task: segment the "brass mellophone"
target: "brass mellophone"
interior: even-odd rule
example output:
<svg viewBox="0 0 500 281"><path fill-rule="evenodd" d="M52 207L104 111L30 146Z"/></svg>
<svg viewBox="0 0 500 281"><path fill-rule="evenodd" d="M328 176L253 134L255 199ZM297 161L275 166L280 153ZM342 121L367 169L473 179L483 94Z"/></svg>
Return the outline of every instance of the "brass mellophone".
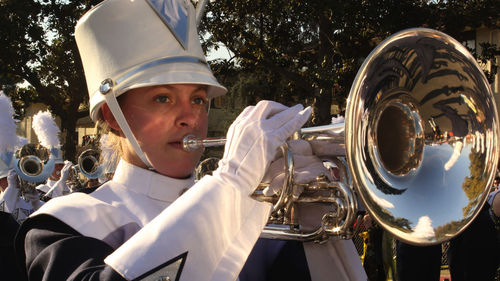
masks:
<svg viewBox="0 0 500 281"><path fill-rule="evenodd" d="M99 177L102 172L102 167L100 167L99 159L100 155L100 151L93 149L87 149L80 154L78 158L77 165L74 165L72 168L77 175L79 171L86 179L94 179Z"/></svg>
<svg viewBox="0 0 500 281"><path fill-rule="evenodd" d="M19 179L19 186L22 196L27 193L31 193L35 192L35 188L38 184L43 183L50 177L54 169L55 163L55 159L52 152L48 149L38 144L33 144L25 144L14 153L13 158L14 167Z"/></svg>
<svg viewBox="0 0 500 281"><path fill-rule="evenodd" d="M85 180L96 179L100 177L103 172L103 168L99 160L100 154L100 150L94 149L87 149L80 153L77 160L77 164L71 166L69 176L67 182L68 187L73 191L84 187Z"/></svg>
<svg viewBox="0 0 500 281"><path fill-rule="evenodd" d="M359 210L357 197L375 221L398 239L414 245L434 245L450 239L465 229L475 218L486 201L493 181L498 162L498 119L495 102L488 82L472 55L457 41L445 34L431 29L417 28L401 31L386 39L373 50L361 66L351 88L346 109L345 124L336 124L302 129L294 137L310 141L316 149L314 154L324 161L332 163L340 170L340 180L331 182L323 177L306 185L293 182L294 165L292 156L284 144L282 151L285 158L286 179L281 192L275 196L263 196L261 186L252 196L258 200L274 203L273 210L262 237L320 242L331 237L346 239L352 238L354 224ZM304 229L300 209L310 203L329 206L314 230ZM185 150L190 150L225 144L225 139L198 140L188 135L184 142ZM304 191L298 195L293 190L300 186ZM339 146L345 145L345 155L339 152Z"/></svg>

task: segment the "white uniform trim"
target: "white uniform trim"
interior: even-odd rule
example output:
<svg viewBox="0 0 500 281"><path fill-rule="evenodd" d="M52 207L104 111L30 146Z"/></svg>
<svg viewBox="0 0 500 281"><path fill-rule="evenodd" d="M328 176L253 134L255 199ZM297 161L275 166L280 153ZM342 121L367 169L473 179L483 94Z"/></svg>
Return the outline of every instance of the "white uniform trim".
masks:
<svg viewBox="0 0 500 281"><path fill-rule="evenodd" d="M58 218L84 235L103 240L117 250L105 259L106 263L127 279L132 280L187 252L186 262L180 275L180 280L235 280L267 220L271 205L254 200L234 187L225 185L218 179L208 176L199 181L186 192L181 198L172 203L184 189L192 185L194 179L182 180L172 179L127 163L120 160L114 179L90 194L76 193L51 200L35 214L48 214Z"/></svg>
<svg viewBox="0 0 500 281"><path fill-rule="evenodd" d="M311 280L318 281L363 281L368 280L364 269L360 261L360 258L354 245L351 240L333 240L333 239L323 244L319 244L311 242L303 244L311 276Z"/></svg>
<svg viewBox="0 0 500 281"><path fill-rule="evenodd" d="M83 235L102 240L121 227L126 225L135 224L136 231L150 221L180 195L181 191L189 187L194 183L194 179L179 180L166 177L134 166L124 161L120 161L113 179L91 194L75 193L62 197L52 199L33 215L48 214L59 219L79 232ZM125 241L104 241L115 248Z"/></svg>

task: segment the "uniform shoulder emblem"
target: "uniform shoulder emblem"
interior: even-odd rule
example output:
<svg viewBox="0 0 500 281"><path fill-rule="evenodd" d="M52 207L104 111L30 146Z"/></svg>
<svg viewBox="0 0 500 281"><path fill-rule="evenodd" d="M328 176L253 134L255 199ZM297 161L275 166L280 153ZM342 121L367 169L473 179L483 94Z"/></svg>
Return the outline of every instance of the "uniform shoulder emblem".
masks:
<svg viewBox="0 0 500 281"><path fill-rule="evenodd" d="M186 252L166 262L147 272L133 281L178 281L180 278L186 258L187 258L188 252Z"/></svg>

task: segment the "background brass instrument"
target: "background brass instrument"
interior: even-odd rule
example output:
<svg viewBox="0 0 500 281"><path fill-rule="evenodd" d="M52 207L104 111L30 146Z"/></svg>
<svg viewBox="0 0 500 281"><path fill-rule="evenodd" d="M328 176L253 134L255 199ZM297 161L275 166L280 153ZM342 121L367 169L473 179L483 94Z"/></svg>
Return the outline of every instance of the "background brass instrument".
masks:
<svg viewBox="0 0 500 281"><path fill-rule="evenodd" d="M86 149L79 155L78 159L77 164L72 166L70 171L70 175L68 181L68 186L73 190L83 188L84 183L85 179L96 179L100 177L103 172L103 168L99 161L100 151L95 149Z"/></svg>
<svg viewBox="0 0 500 281"><path fill-rule="evenodd" d="M91 149L87 149L80 154L78 158L78 164L73 167L77 168L81 172L83 176L89 179L94 179L99 177L102 173L102 168L99 163L99 159L100 153L98 150Z"/></svg>
<svg viewBox="0 0 500 281"><path fill-rule="evenodd" d="M320 158L331 157L344 172L343 180L331 183L320 179L310 184L298 198L293 196L293 162L287 161L288 178L279 197L268 198L259 193L260 187L253 196L259 200L273 202L274 206L270 222L282 222L285 228L277 229L266 227L262 236L284 239L309 240L321 240L331 236L347 239L352 235L352 225L358 210L356 196L360 198L371 215L383 228L402 241L416 245L432 245L448 240L460 233L472 222L484 204L493 182L498 160L498 117L495 102L488 82L472 55L458 42L446 34L431 29L418 28L404 30L389 37L374 49L364 62L353 83L346 108L345 140L339 132L338 124L302 129L297 136L311 142L317 147L322 147L314 153ZM317 230L305 233L300 228L300 222L294 221L293 210L295 205L305 201L330 202L337 212L324 214L321 226ZM186 150L198 148L202 146L223 145L224 139L196 140L188 136L185 140ZM318 188L326 191L327 197L309 198ZM346 158L338 154L338 146L345 143ZM284 155L288 154L285 147Z"/></svg>
<svg viewBox="0 0 500 281"><path fill-rule="evenodd" d="M54 170L55 162L55 154L48 149L38 144L26 144L15 152L13 157L14 164L14 168L20 180L21 193L24 194L27 192L33 192L35 188L38 184L43 183L48 179Z"/></svg>

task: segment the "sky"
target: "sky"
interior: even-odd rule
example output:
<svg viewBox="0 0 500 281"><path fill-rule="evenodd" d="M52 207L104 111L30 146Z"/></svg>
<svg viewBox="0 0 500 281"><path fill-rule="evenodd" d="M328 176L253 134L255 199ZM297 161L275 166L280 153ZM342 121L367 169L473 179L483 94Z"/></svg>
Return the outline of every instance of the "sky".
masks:
<svg viewBox="0 0 500 281"><path fill-rule="evenodd" d="M230 52L226 47L222 46L216 51L212 51L207 54L207 60L210 61L221 58L225 59L229 59L230 58L232 54Z"/></svg>

